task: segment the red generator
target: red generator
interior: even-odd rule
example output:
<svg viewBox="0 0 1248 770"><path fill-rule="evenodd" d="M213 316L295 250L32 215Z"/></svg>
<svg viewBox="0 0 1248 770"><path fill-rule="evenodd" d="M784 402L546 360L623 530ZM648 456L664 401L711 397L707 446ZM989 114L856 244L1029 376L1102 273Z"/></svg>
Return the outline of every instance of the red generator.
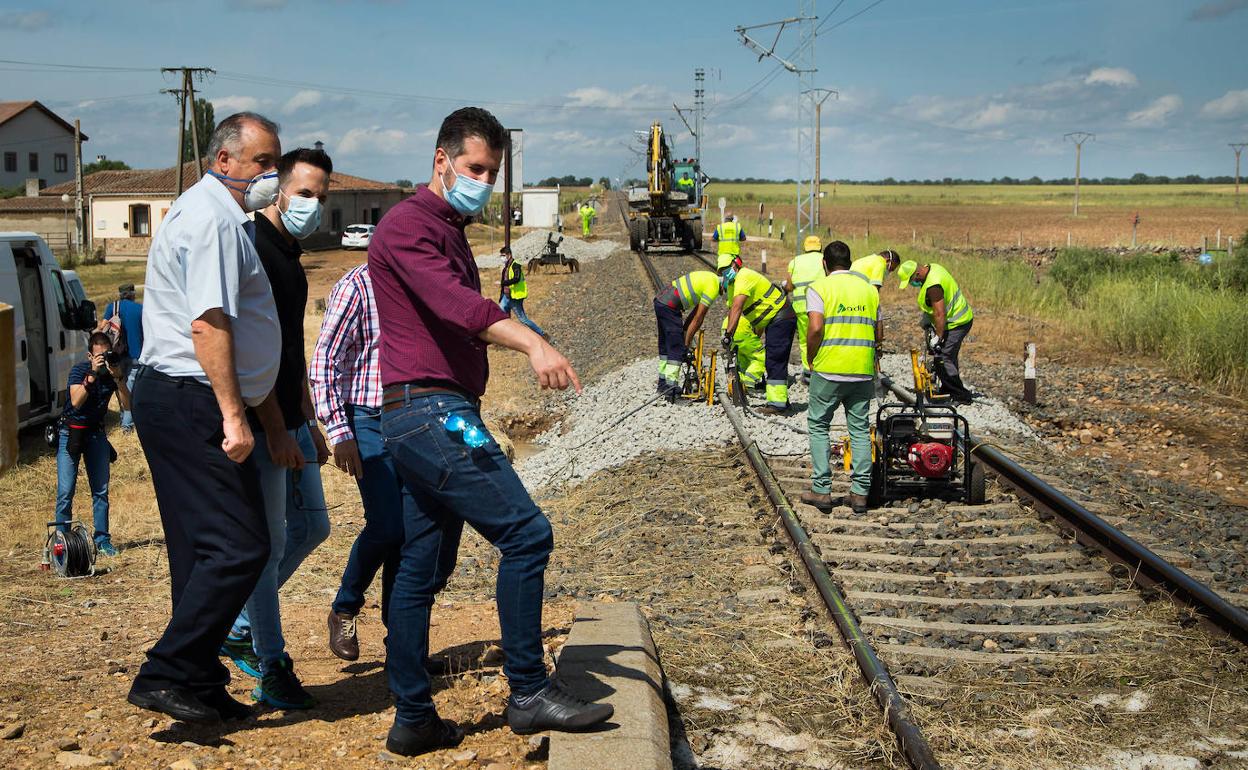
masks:
<svg viewBox="0 0 1248 770"><path fill-rule="evenodd" d="M973 505L983 504L985 496L985 480L982 465L971 457L968 422L952 405L885 403L878 409L873 439L872 483L868 503L873 507L881 506L892 500L908 498L934 498L956 500Z"/></svg>

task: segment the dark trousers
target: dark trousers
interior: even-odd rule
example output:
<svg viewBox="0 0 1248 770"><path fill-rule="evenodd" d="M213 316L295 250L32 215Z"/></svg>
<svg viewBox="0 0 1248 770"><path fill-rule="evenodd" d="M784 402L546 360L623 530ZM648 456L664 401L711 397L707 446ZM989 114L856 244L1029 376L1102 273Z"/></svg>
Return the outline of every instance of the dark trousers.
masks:
<svg viewBox="0 0 1248 770"><path fill-rule="evenodd" d="M776 406L787 406L787 392L788 365L797 322L796 315L791 306L786 303L764 330L764 341L767 393L767 402Z"/></svg>
<svg viewBox="0 0 1248 770"><path fill-rule="evenodd" d="M217 656L234 620L254 588L269 555L270 545L257 469L250 457L242 463L233 463L222 450L222 416L210 387L191 380L172 380L144 367L137 376L132 400L135 423L151 474L166 542L171 580L172 616L162 636L150 650L132 686L138 692L180 687L203 693L227 685L230 675Z"/></svg>
<svg viewBox="0 0 1248 770"><path fill-rule="evenodd" d="M447 539L458 539L463 522L467 522L501 552L496 587L496 602L505 657L504 670L513 696L534 695L547 685L542 636L544 573L553 545L553 532L548 520L534 502L496 442L474 449L465 445L460 434L449 432L442 422L453 413L486 433L477 406L462 396L446 393L413 394L402 407L383 412L382 426L386 447L415 504L404 506L405 543L391 601L386 669L396 702L396 723L413 727L437 717L424 661L427 654L429 610L439 582L439 555L445 553Z"/></svg>
<svg viewBox="0 0 1248 770"><path fill-rule="evenodd" d="M960 375L958 359L962 344L972 327L973 321L961 326L947 330L944 339L937 352L936 374L941 383L941 391L956 399L970 399L972 395L962 382Z"/></svg>
<svg viewBox="0 0 1248 770"><path fill-rule="evenodd" d="M346 414L357 444L363 467L362 477L357 480L363 505L365 523L352 547L332 609L337 613L357 615L363 606L367 589L380 569L382 573L382 591L381 606L383 623L388 626L390 602L404 541L403 508L415 502L404 486L384 445L379 409L347 404ZM444 588L455 566L459 537L458 532L444 539L438 557L438 573L434 589L435 593Z"/></svg>
<svg viewBox="0 0 1248 770"><path fill-rule="evenodd" d="M659 355L662 360L680 362L684 360L687 350L684 341L685 324L680 310L672 308L666 304L656 299L654 303L656 317Z"/></svg>

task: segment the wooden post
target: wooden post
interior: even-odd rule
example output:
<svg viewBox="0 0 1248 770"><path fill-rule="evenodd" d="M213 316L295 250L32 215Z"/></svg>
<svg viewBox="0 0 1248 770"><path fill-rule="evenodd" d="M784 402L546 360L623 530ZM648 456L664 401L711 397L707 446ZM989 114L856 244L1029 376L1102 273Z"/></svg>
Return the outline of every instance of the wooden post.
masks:
<svg viewBox="0 0 1248 770"><path fill-rule="evenodd" d="M767 252L764 248L761 252L761 261L760 270L763 274L767 274Z"/></svg>
<svg viewBox="0 0 1248 770"><path fill-rule="evenodd" d="M1035 404L1037 400L1036 385L1036 345L1032 342L1026 342L1024 346L1024 382L1023 399L1026 403Z"/></svg>
<svg viewBox="0 0 1248 770"><path fill-rule="evenodd" d="M75 125L75 249L78 254L84 253L84 231L83 183L80 121L76 119Z"/></svg>
<svg viewBox="0 0 1248 770"><path fill-rule="evenodd" d="M18 453L17 426L16 378L14 315L13 307L0 302L0 475L13 466L16 461Z"/></svg>
<svg viewBox="0 0 1248 770"><path fill-rule="evenodd" d="M1217 249L1221 249L1222 236L1221 235L1221 230L1219 227L1216 232L1216 243Z"/></svg>
<svg viewBox="0 0 1248 770"><path fill-rule="evenodd" d="M1072 235L1070 231L1068 231L1067 240L1067 248L1070 248L1072 244Z"/></svg>

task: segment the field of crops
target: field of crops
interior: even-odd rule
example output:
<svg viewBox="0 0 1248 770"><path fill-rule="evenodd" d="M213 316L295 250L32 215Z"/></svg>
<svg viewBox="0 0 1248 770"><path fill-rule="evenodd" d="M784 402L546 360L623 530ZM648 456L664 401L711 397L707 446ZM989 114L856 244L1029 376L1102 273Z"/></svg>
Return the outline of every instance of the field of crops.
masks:
<svg viewBox="0 0 1248 770"><path fill-rule="evenodd" d="M1233 185L1085 185L1081 188L1079 217L1072 216L1073 188L1017 185L825 185L821 208L820 231L878 238L900 246L975 247L1010 246L1041 248L1072 245L1097 247L1130 246L1135 215L1140 215L1135 234L1136 244L1175 247L1213 246L1248 229L1248 184L1244 190L1243 207L1235 208ZM774 237L793 232L795 187L781 184L712 184L706 189L713 209L723 196L729 207L756 235L765 235L770 220Z"/></svg>

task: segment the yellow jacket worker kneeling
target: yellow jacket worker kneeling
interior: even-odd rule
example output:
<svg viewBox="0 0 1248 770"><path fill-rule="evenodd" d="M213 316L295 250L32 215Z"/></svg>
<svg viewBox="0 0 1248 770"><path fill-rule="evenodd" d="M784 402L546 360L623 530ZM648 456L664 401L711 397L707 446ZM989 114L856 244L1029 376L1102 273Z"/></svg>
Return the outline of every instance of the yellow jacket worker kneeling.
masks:
<svg viewBox="0 0 1248 770"><path fill-rule="evenodd" d="M940 393L949 395L955 403L970 404L974 396L961 380L958 361L961 346L972 327L973 311L955 279L943 266L935 263L919 265L914 261L907 261L899 267L900 288L918 287L918 306L931 323L935 333L936 374L941 383Z"/></svg>
<svg viewBox="0 0 1248 770"><path fill-rule="evenodd" d="M825 250L824 264L829 274L813 283L807 290L808 335L803 343L811 360L812 374L809 387L808 430L812 459L811 489L801 495L801 501L827 511L835 505L831 497L829 424L838 406L844 405L852 454L852 476L850 494L845 502L856 513L866 513L872 468L869 417L878 347L883 332L878 317L878 292L864 277L849 270L851 264L848 249L829 249Z"/></svg>

